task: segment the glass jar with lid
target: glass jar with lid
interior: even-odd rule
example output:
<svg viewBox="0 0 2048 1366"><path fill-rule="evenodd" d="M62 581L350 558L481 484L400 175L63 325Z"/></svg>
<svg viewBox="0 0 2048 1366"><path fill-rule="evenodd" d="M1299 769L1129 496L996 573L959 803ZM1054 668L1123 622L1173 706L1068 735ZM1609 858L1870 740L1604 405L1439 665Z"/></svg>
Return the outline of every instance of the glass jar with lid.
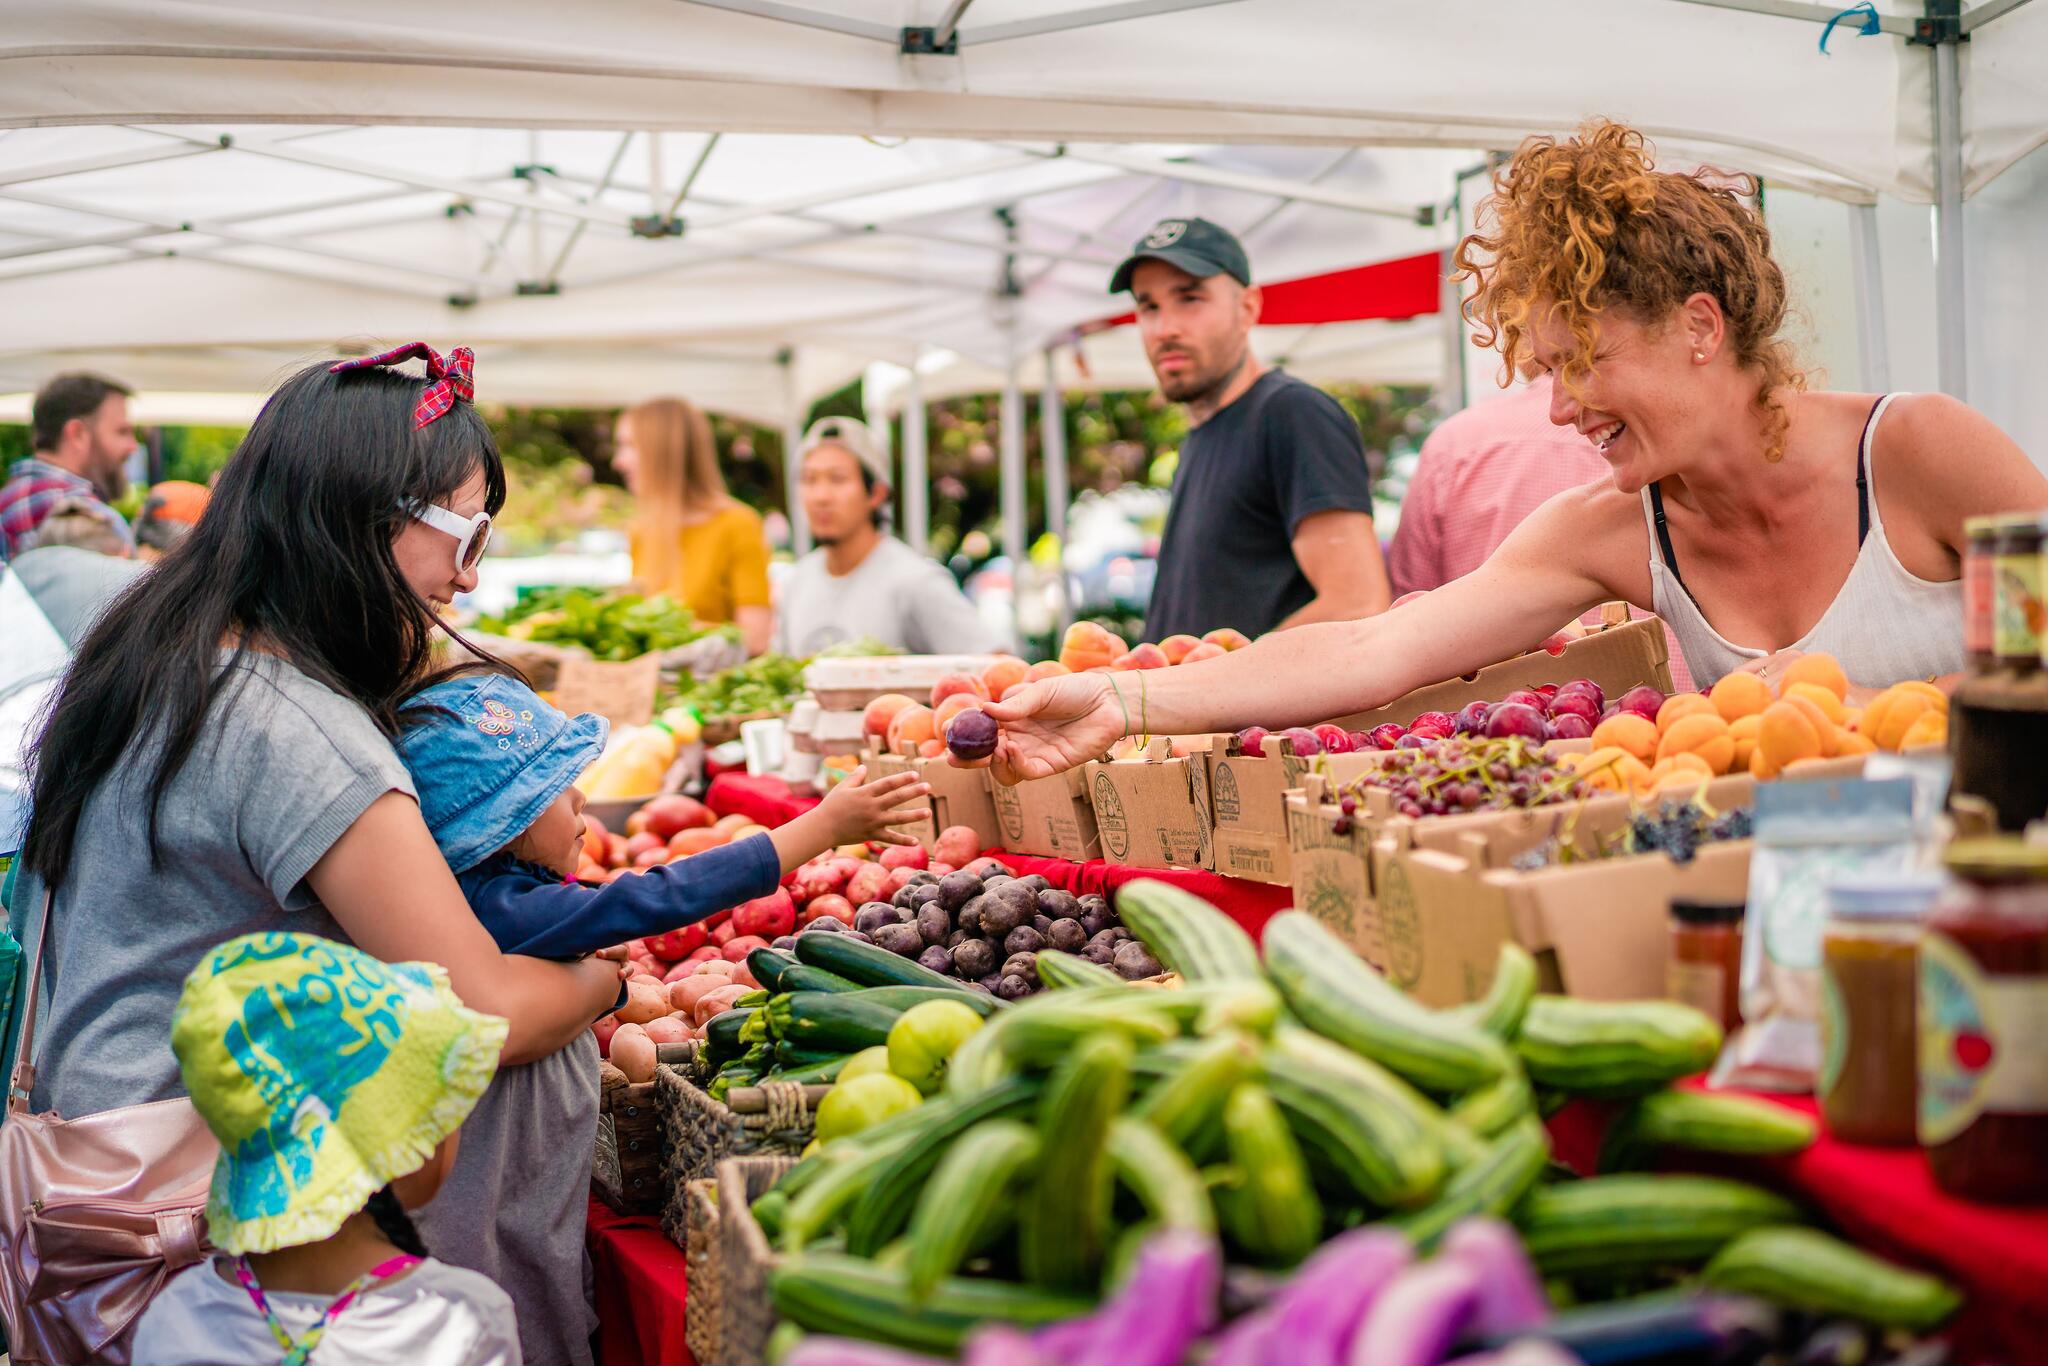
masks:
<svg viewBox="0 0 2048 1366"><path fill-rule="evenodd" d="M1917 1035L1915 1021L1919 942L1925 918L1942 892L1947 880L1932 872L1854 875L1829 884L1822 947L1821 1063L1815 1091L1828 1131L1846 1142L1909 1147L1917 1141Z"/></svg>
<svg viewBox="0 0 2048 1366"><path fill-rule="evenodd" d="M1973 673L1985 673L1996 667L1997 660L1995 641L1995 545L1998 534L1998 517L1980 516L1966 520L1962 582L1964 643L1968 666Z"/></svg>
<svg viewBox="0 0 2048 1366"><path fill-rule="evenodd" d="M1916 1003L1919 1040L1919 1135L1937 1186L1962 1197L1996 1203L2048 1202L2048 847L2012 838L1958 840L1944 856L1956 883L1929 915L1920 954Z"/></svg>
<svg viewBox="0 0 2048 1366"><path fill-rule="evenodd" d="M1746 908L1743 902L1704 901L1695 899L1674 899L1670 904L1670 949L1666 974L1666 997L1694 1007L1718 1022L1725 1033L1731 1033L1740 1025L1739 992L1742 926Z"/></svg>
<svg viewBox="0 0 2048 1366"><path fill-rule="evenodd" d="M2048 513L2030 512L1997 517L1990 545L1993 565L1993 644L1997 668L2023 675L2035 674L2041 667L2044 617L2048 617L2048 606L2044 606L2043 560L2044 536L2048 536Z"/></svg>

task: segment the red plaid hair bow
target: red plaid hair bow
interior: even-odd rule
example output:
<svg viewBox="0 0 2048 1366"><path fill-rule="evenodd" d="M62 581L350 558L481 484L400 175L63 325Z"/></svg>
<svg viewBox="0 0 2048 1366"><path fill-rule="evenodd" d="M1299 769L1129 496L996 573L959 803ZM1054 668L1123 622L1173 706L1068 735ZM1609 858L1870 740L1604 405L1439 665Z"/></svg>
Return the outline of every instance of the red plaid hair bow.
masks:
<svg viewBox="0 0 2048 1366"><path fill-rule="evenodd" d="M445 358L423 342L415 342L374 355L341 362L330 367L330 373L395 365L416 356L425 358L428 382L414 410L414 429L422 429L449 411L456 399L474 402L474 353L466 346L455 347Z"/></svg>

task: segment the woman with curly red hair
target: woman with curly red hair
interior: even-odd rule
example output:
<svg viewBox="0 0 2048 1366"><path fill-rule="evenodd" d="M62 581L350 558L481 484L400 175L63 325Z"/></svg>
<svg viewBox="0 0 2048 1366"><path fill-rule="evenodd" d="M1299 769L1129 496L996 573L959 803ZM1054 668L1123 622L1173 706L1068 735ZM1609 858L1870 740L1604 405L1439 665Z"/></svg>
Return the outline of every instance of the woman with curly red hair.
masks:
<svg viewBox="0 0 2048 1366"><path fill-rule="evenodd" d="M1458 247L1459 278L1474 284L1463 310L1509 366L1555 375L1551 420L1584 433L1610 462L1612 479L1565 492L1538 509L1479 570L1377 617L1283 632L1214 661L1157 674L1119 694L1105 674L1044 680L987 710L1005 726L995 762L1004 777L1045 775L1094 757L1126 730L1180 733L1313 722L1382 705L1413 689L1533 648L1562 623L1606 600L1622 599L1666 618L1700 684L1744 668L1773 677L1800 651L1828 651L1862 689L1962 670L1960 567L1966 518L2048 505L2048 480L1991 421L1946 396L1812 391L1782 337L1788 293L1762 217L1728 176L1657 171L1640 132L1598 121L1570 139L1530 138L1498 176L1475 233Z"/></svg>

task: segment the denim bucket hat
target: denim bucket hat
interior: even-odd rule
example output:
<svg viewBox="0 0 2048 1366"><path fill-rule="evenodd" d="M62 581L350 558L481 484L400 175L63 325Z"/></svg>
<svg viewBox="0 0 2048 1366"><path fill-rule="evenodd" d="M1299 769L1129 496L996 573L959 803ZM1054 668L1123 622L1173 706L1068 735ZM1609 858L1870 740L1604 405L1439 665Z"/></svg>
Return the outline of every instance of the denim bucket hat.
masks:
<svg viewBox="0 0 2048 1366"><path fill-rule="evenodd" d="M545 702L524 683L496 674L464 676L422 690L407 702L409 726L396 741L397 753L410 772L425 821L453 872L462 873L512 842L600 756L608 731L608 721L591 713L570 717Z"/></svg>

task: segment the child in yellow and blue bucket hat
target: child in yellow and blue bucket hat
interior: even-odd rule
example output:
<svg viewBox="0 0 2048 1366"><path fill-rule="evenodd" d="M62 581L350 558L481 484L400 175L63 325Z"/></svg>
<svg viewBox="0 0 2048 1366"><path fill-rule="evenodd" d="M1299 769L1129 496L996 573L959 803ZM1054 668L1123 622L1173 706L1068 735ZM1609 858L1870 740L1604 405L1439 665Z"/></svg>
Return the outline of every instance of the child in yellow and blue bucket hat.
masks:
<svg viewBox="0 0 2048 1366"><path fill-rule="evenodd" d="M218 946L187 975L173 1018L171 1044L193 1104L222 1146L206 1203L209 1235L217 1255L177 1276L152 1303L135 1333L134 1366L261 1366L382 1362L418 1366L517 1366L521 1359L513 1305L487 1277L430 1259L405 1211L431 1200L453 1165L460 1126L491 1080L507 1033L507 1021L464 1008L438 964L382 962L352 947L310 935L272 932L242 936Z"/></svg>

